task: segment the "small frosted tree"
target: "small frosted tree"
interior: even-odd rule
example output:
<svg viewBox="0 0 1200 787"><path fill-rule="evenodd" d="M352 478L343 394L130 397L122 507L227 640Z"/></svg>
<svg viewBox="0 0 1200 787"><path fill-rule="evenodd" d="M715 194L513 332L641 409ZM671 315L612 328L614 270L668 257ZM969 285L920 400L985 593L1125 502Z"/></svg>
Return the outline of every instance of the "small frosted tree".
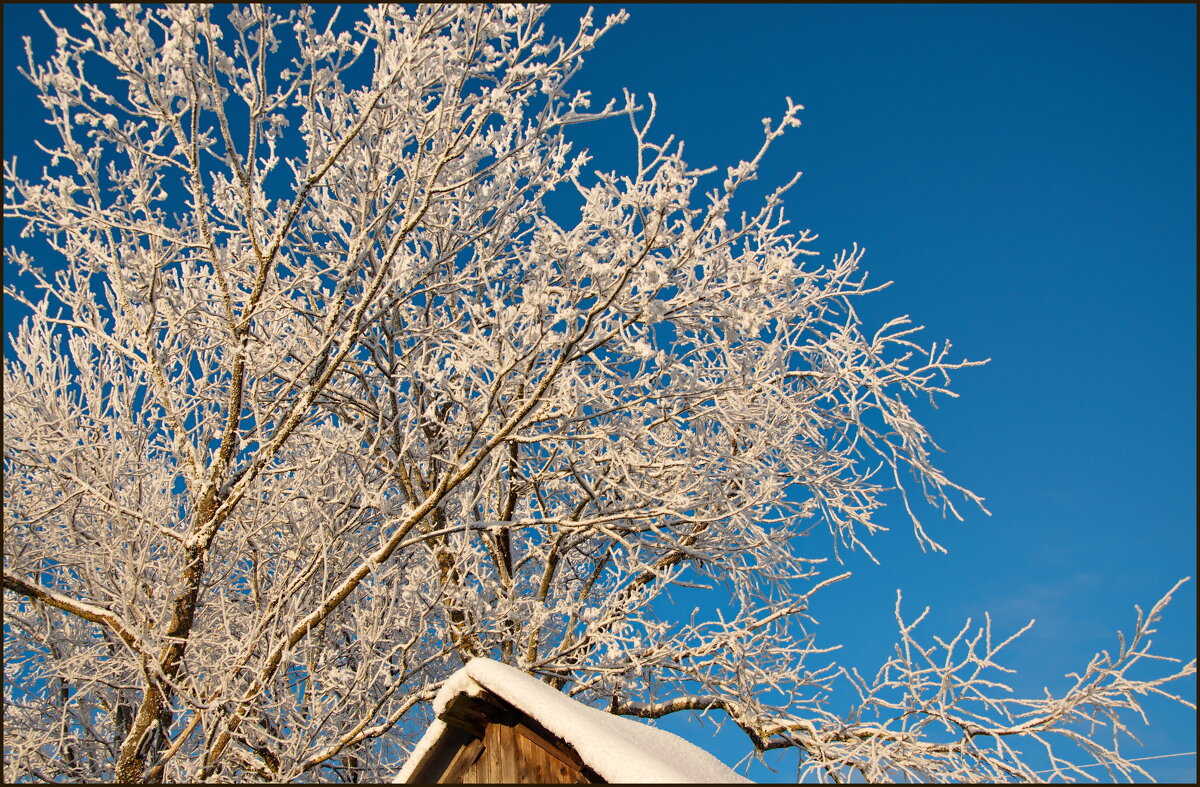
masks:
<svg viewBox="0 0 1200 787"><path fill-rule="evenodd" d="M588 14L571 40L547 39L533 7L372 7L345 30L304 8L282 15L255 5L215 19L209 7L81 7L78 29L55 28L57 52L24 67L57 134L41 179L27 180L5 161L5 211L43 251L6 250L6 259L37 283L5 294L28 308L4 367L4 763L6 780L230 781L385 780L404 759L439 684L470 656L499 658L611 712L650 719L692 710L726 714L757 749L798 748L803 772L818 777L966 781L1035 779L1020 745L1049 753L1057 776L1081 775L1057 741L1126 777L1141 773L1116 744L1139 697L1194 672L1194 662L1145 680L1129 677L1169 596L1150 610L1115 656L1098 655L1065 694L1016 700L1003 691L990 626L927 647L902 620L898 653L872 679L838 669L803 625L819 589L849 576L827 570L828 552L865 546L888 490L899 490L921 544L939 548L912 512L908 489L955 516L951 494L982 504L930 464L931 439L907 402L949 393L950 345L919 345L907 318L865 333L851 306L867 289L858 250L818 261L812 233L787 230L779 187L753 212L736 215L730 204L801 107L765 122L763 147L703 194L678 145L650 137L652 111L629 96L596 111L566 84L596 40L620 15L595 28ZM589 175L568 139L571 124L619 116L631 120L636 170ZM663 594L676 585L708 587L711 614L668 616ZM839 681L859 692L855 706L832 711L827 700ZM1106 724L1114 739L1080 729L1078 721Z"/></svg>

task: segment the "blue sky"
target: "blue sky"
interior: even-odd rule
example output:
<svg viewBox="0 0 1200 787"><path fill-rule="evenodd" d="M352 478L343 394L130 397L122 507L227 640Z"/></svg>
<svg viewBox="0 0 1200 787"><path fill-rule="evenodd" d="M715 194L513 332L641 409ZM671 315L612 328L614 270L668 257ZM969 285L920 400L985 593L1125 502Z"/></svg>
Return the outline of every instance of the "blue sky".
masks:
<svg viewBox="0 0 1200 787"><path fill-rule="evenodd" d="M857 304L867 324L905 313L970 359L991 358L989 366L960 372L953 387L962 397L924 411L949 476L986 498L992 517L964 507L965 523L921 517L949 555L921 553L900 507L884 517L895 528L871 544L881 566L856 553L846 559L856 577L830 589L814 605L823 638L845 644L839 661L871 670L890 655L896 588L910 615L932 606L924 631L944 635L990 610L997 631L1013 632L1032 617L1039 623L1010 650L1007 664L1021 670L1012 687L1034 694L1066 685L1064 673L1083 668L1096 650L1116 647L1116 630L1132 628L1135 602L1146 608L1182 577L1196 575L1195 6L720 5L630 5L631 20L603 39L577 80L602 100L623 87L657 96L659 134L682 137L692 166L726 166L756 151L764 116L780 117L787 95L805 106L802 127L789 132L769 154L759 179L764 190L804 171L788 199L790 218L822 235L816 245L829 255L858 241L873 281L896 283ZM1183 707L1149 701L1151 727L1136 730L1148 755L1195 751L1196 714ZM1162 653L1188 658L1195 654L1195 582L1179 593L1155 639ZM1195 781L1195 756L1141 762L1160 781ZM614 134L581 128L604 168L623 166L628 148L612 148ZM740 732L726 731L714 742L688 726L670 726L733 761L742 754ZM758 780L794 776L794 757L775 776L757 766L749 775ZM582 7L555 7L550 18L569 26ZM598 5L598 19L621 6Z"/></svg>
<svg viewBox="0 0 1200 787"><path fill-rule="evenodd" d="M602 102L624 88L658 97L657 133L685 139L689 164L726 166L758 150L762 116L780 117L787 96L804 105L803 127L790 131L770 152L759 178L762 191L804 171L786 204L796 228L816 230L826 256L859 242L873 282L894 281L893 287L856 304L869 326L906 312L926 328L926 340L950 338L959 354L991 364L959 373L953 387L962 397L920 411L945 452L940 463L953 479L985 497L993 517L964 507L965 524L926 513L922 520L950 555L921 553L899 506L882 517L894 529L871 544L881 566L856 553L845 558L855 578L828 590L814 608L824 640L846 644L839 661L873 672L895 641L892 608L898 587L910 615L932 606L924 631L945 635L988 610L999 632L1013 631L1033 617L1039 622L1008 654L1019 693L1058 688L1098 650L1116 647L1116 629L1130 630L1135 602L1147 608L1179 578L1196 575L1195 7L1191 5L875 6L874 5L631 5L631 20L603 39L575 83ZM1151 727L1136 726L1146 756L1195 751L1195 712L1149 700ZM37 7L5 7L5 157L23 143L12 57ZM1156 639L1158 652L1188 658L1196 653L1194 581L1176 598ZM578 129L600 168L627 168L634 152L626 123ZM733 763L745 752L745 739L730 729L716 737L693 723L664 724ZM1196 778L1195 756L1142 762L1158 780L1188 782ZM555 6L548 17L551 28L571 30L584 6ZM766 781L795 775L793 755L776 762L780 775L755 765L750 778ZM599 19L620 6L600 5Z"/></svg>

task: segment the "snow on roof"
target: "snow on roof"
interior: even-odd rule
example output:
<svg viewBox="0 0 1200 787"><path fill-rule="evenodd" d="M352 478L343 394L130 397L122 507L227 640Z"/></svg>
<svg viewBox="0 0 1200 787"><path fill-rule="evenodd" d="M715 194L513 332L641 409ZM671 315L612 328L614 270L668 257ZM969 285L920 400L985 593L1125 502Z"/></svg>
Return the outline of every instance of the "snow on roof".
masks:
<svg viewBox="0 0 1200 787"><path fill-rule="evenodd" d="M583 705L535 678L516 669L490 659L474 658L448 679L434 700L435 713L441 714L457 695L478 696L485 690L500 697L541 724L545 729L572 747L585 764L610 783L753 783L726 766L710 753L669 732ZM403 784L446 729L444 722L435 719L393 781Z"/></svg>

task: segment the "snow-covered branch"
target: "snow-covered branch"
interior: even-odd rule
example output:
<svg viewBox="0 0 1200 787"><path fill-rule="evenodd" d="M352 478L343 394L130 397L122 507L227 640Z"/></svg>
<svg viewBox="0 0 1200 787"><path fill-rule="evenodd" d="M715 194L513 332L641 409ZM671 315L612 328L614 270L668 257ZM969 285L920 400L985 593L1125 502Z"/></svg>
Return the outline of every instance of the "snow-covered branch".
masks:
<svg viewBox="0 0 1200 787"><path fill-rule="evenodd" d="M24 68L57 139L40 141L44 162L5 161L5 214L25 235L5 256L35 284L5 283L5 294L26 310L4 368L5 774L15 781L383 781L407 754L437 688L468 657L490 654L590 703L644 718L694 711L736 723L756 750L795 746L815 775L964 780L1033 778L1010 739L1044 742L1058 777L1083 774L1052 746L1061 738L1124 776L1136 773L1116 747L1070 725L1082 720L1122 730L1137 701L1195 668L1135 679L1128 668L1154 661L1147 637L1164 598L1115 657L1097 656L1068 694L1035 701L1004 698L987 625L982 633L927 647L902 623L900 650L872 682L839 668L812 629L824 588L849 576L827 566L840 549L866 549L895 490L922 546L941 549L918 518L914 492L944 513L983 499L947 478L931 461L936 445L910 403L950 395L950 374L981 363L952 357L949 343L923 344L907 316L868 330L853 305L870 294L859 248L821 256L814 231L792 227L781 211L792 177L754 205L744 193L802 109L789 100L743 160L720 171L687 163L681 142L656 138L655 101L627 93L597 109L569 84L590 49L624 14L597 23L588 12L573 37L547 37L541 7L424 4L335 12L314 9L80 6L76 25L53 25L55 51L28 51ZM633 170L595 173L570 138L577 123L628 119ZM847 716L829 709L836 685L856 687L861 705ZM686 618L673 607L680 587L708 601Z"/></svg>

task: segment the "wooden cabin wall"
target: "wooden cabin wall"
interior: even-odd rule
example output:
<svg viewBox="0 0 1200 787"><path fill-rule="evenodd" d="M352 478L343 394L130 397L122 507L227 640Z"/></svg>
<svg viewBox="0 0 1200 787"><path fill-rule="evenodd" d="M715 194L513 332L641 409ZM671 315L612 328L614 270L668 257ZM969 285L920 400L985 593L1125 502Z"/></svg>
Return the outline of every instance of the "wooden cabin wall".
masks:
<svg viewBox="0 0 1200 787"><path fill-rule="evenodd" d="M486 727L483 740L477 739L462 747L438 780L442 783L462 783L466 784L507 783L575 784L591 782L575 756L522 724L510 725L490 722Z"/></svg>

